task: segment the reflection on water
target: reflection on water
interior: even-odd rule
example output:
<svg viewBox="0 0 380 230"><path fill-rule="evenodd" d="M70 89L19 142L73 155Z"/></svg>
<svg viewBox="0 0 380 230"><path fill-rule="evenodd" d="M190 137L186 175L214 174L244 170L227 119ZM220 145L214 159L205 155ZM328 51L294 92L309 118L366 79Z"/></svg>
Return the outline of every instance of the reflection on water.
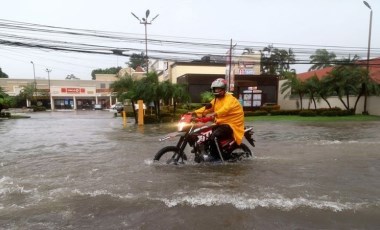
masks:
<svg viewBox="0 0 380 230"><path fill-rule="evenodd" d="M172 166L151 161L154 155L162 147L175 144L175 141L158 142L158 138L176 129L170 124L137 126L129 122L124 128L122 119L106 111L79 111L75 112L58 112L32 113L30 119L0 121L0 229L78 229L82 228L101 229L167 229L180 227L186 229L198 228L203 229L275 229L314 228L345 229L349 228L370 229L379 226L380 204L378 197L380 193L380 158L378 152L380 145L379 122L346 122L324 123L289 122L254 122L256 145L254 158L234 164L197 164L190 162L184 165Z"/></svg>

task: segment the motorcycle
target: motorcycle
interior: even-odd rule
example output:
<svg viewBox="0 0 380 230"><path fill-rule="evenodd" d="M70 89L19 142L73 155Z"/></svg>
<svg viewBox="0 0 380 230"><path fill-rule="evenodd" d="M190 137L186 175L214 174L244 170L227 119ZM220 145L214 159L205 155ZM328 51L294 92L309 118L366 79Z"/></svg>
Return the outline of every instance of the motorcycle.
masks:
<svg viewBox="0 0 380 230"><path fill-rule="evenodd" d="M215 118L211 117L205 117L199 118L195 117L193 113L187 113L182 115L178 123L178 131L168 134L164 137L159 139L159 141L163 141L177 137L179 137L177 144L172 146L166 146L157 152L154 157L154 161L166 161L167 164L174 164L183 163L188 159L184 149L189 145L191 148L191 153L194 153L194 161L198 163L203 162L213 162L217 161L226 162L233 162L247 158L252 157L252 153L250 149L246 144L242 143L238 145L232 136L228 138L219 140L216 137L213 141L210 137L216 124L212 122ZM253 148L255 146L253 136L253 127L245 127L244 134L245 138Z"/></svg>

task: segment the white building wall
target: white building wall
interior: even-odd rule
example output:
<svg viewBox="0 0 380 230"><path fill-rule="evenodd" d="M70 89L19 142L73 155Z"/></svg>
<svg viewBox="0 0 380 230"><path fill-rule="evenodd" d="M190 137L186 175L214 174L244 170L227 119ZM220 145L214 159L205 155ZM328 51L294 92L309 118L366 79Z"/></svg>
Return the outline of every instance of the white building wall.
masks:
<svg viewBox="0 0 380 230"><path fill-rule="evenodd" d="M278 104L282 110L293 110L300 109L300 102L299 97L295 95L290 97L285 98L286 92L283 94L281 94L281 86L287 80L279 80ZM380 116L380 97L376 96L372 96L367 98L367 110L370 115L376 115ZM345 109L342 103L337 96L333 96L328 98L329 104L330 102L331 107L337 107L343 109ZM364 104L364 97L361 97L357 105L356 114L360 114L363 112ZM326 102L321 99L320 102L316 101L317 105L317 108L329 108ZM306 109L309 107L309 98L307 96L302 100L303 104L303 108ZM353 108L357 97L352 95L349 99L350 107ZM314 105L313 102L310 106L311 109L314 109ZM345 97L343 100L345 101Z"/></svg>

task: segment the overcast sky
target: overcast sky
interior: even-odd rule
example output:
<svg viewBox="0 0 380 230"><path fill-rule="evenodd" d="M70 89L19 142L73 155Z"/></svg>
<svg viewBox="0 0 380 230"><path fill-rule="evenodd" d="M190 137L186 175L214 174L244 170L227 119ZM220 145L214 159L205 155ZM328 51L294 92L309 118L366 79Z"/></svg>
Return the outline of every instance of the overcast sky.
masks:
<svg viewBox="0 0 380 230"><path fill-rule="evenodd" d="M236 0L232 1L214 0L104 0L2 0L0 4L1 8L0 19L51 26L102 31L119 32L129 36L144 38L144 26L130 14L134 12L138 17L144 17L146 10L150 10L149 20L158 14L160 15L148 26L148 38L176 40L182 40L191 42L220 43L224 44L228 47L231 38L233 43L241 46L264 47L270 44L283 47L292 48L302 45L305 50L303 55L309 57L312 49L338 47L347 47L350 53L358 52L365 60L368 40L370 10L359 0ZM0 68L12 78L33 78L33 60L37 78L47 78L46 68L52 69L50 75L51 79L64 79L67 75L72 74L84 80L91 79L91 70L119 66L125 67L129 57L109 55L100 55L71 53L5 46L0 43ZM368 0L373 10L371 57L380 57L380 52L380 12L380 1ZM103 40L66 37L70 41L103 45L107 44ZM125 44L120 42L111 46L122 47L132 47L137 50L146 51L144 42ZM20 34L20 31L12 31L0 26L0 40L5 39L4 34ZM43 36L51 40L62 39L62 36L55 35ZM180 47L168 47L162 45L156 49L166 50L174 50ZM22 36L33 37L41 35L21 31ZM298 64L296 68L298 73L305 71L306 67ZM155 49L158 45L152 46L148 44L148 49ZM300 60L302 53L298 50L296 54Z"/></svg>

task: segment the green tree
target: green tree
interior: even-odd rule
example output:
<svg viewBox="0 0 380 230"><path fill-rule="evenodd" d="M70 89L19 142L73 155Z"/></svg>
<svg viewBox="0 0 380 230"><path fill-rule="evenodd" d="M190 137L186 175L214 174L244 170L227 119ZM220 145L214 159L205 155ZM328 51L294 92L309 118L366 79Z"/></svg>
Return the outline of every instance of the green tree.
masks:
<svg viewBox="0 0 380 230"><path fill-rule="evenodd" d="M346 59L344 58L338 61L339 65L336 66L327 76L325 81L332 87L332 89L337 95L339 99L342 103L346 110L350 110L350 103L349 99L350 95L358 95L359 98L361 93L360 93L362 82L365 77L366 71L362 68L356 64L355 64L359 57L355 55L352 59L350 57ZM355 103L354 110L355 112L357 103ZM345 97L345 100L342 99Z"/></svg>
<svg viewBox="0 0 380 230"><path fill-rule="evenodd" d="M166 81L159 83L159 89L160 93L159 94L162 100L166 102L169 105L171 100L173 103L173 114L177 113L176 112L178 102L179 103L185 103L189 102L190 98L190 97L187 90L187 85L183 84L173 84L169 81Z"/></svg>
<svg viewBox="0 0 380 230"><path fill-rule="evenodd" d="M333 92L331 85L327 82L325 78L321 78L323 79L319 80L319 83L317 91L317 96L318 98L322 98L327 104L329 107L330 109L331 107L331 105L328 100L328 97L332 95L332 90Z"/></svg>
<svg viewBox="0 0 380 230"><path fill-rule="evenodd" d="M177 103L188 103L190 100L190 96L187 89L188 89L187 85L183 84L174 84L173 91L173 105L174 107L173 112L175 115L176 111Z"/></svg>
<svg viewBox="0 0 380 230"><path fill-rule="evenodd" d="M285 98L288 97L289 97L293 94L297 94L298 95L300 100L301 110L303 109L303 98L306 92L307 92L306 89L305 82L302 81L297 77L295 72L284 72L286 81L284 83L281 87L281 94L285 93L286 91Z"/></svg>
<svg viewBox="0 0 380 230"><path fill-rule="evenodd" d="M160 90L159 82L158 80L158 76L156 72L150 72L143 78L136 82L134 89L136 100L142 100L149 103L149 102L153 102L156 111L156 115L158 119L160 116L160 105L159 101L162 97L162 90Z"/></svg>
<svg viewBox="0 0 380 230"><path fill-rule="evenodd" d="M8 78L8 75L6 73L2 72L2 70L0 67L0 78Z"/></svg>
<svg viewBox="0 0 380 230"><path fill-rule="evenodd" d="M10 96L9 98L9 95L5 93L5 91L0 85L0 112L5 108L11 105L12 104L12 100Z"/></svg>
<svg viewBox="0 0 380 230"><path fill-rule="evenodd" d="M310 56L311 61L309 62L313 64L309 69L309 71L313 70L322 69L333 65L336 59L336 56L334 52L329 52L325 49L317 49L314 54Z"/></svg>
<svg viewBox="0 0 380 230"><path fill-rule="evenodd" d="M112 67L104 69L96 69L91 72L92 80L95 80L96 76L96 74L116 74L123 68L119 66L117 67Z"/></svg>
<svg viewBox="0 0 380 230"><path fill-rule="evenodd" d="M123 77L111 84L110 88L111 88L113 92L116 92L117 96L120 100L131 99L136 122L137 124L137 115L134 109L134 103L138 100L142 100L146 103L153 102L157 118L160 118L160 100L169 103L172 99L174 107L174 114L175 112L177 103L189 102L190 98L189 94L188 94L186 85L174 84L170 83L169 81L161 82L158 81L158 76L156 72L149 72L146 77L139 80L133 80L130 76L126 77Z"/></svg>
<svg viewBox="0 0 380 230"><path fill-rule="evenodd" d="M200 94L202 104L203 103L209 103L213 98L214 100L214 94L210 91L204 91L204 92Z"/></svg>
<svg viewBox="0 0 380 230"><path fill-rule="evenodd" d="M278 75L281 79L285 79L288 74L285 73L290 71L290 65L295 63L295 56L293 50L291 49L288 50L275 48L271 45L266 46L261 53L261 70L264 75Z"/></svg>
<svg viewBox="0 0 380 230"><path fill-rule="evenodd" d="M130 99L132 104L132 108L136 124L137 122L137 116L135 108L135 91L134 93L135 82L130 75L126 75L113 82L110 86L111 91L115 93L118 100L123 102L127 99Z"/></svg>
<svg viewBox="0 0 380 230"><path fill-rule="evenodd" d="M34 83L30 83L23 87L24 88L20 91L20 95L19 96L25 100L29 100L35 104L36 104L36 100L35 95L36 92L35 85Z"/></svg>
<svg viewBox="0 0 380 230"><path fill-rule="evenodd" d="M130 67L134 69L135 69L139 66L145 69L147 66L146 67L147 61L146 57L144 53L145 52L141 52L141 54L139 54L133 53L130 58L128 63L125 63Z"/></svg>
<svg viewBox="0 0 380 230"><path fill-rule="evenodd" d="M316 103L316 99L318 92L318 91L320 87L320 83L318 77L315 75L305 81L305 89L309 96L310 102L312 102L314 105L314 109L317 109ZM310 108L310 104L312 103L309 103L309 110Z"/></svg>

